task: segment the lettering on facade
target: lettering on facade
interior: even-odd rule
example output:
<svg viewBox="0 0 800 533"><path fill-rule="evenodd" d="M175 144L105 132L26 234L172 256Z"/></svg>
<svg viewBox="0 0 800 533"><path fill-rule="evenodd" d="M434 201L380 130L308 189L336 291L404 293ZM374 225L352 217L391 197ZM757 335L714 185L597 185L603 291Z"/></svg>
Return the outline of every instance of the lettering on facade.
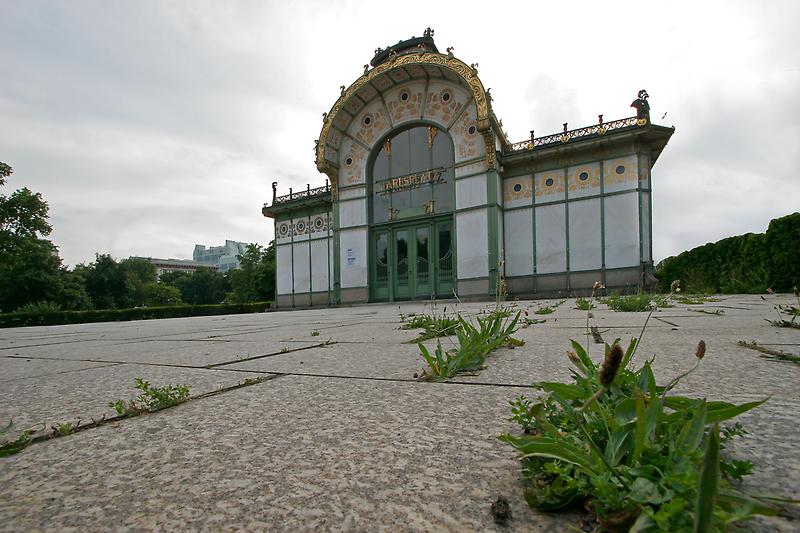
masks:
<svg viewBox="0 0 800 533"><path fill-rule="evenodd" d="M415 189L425 184L442 183L446 181L444 177L444 167L435 169L377 182L379 188L378 193L382 195L405 190Z"/></svg>

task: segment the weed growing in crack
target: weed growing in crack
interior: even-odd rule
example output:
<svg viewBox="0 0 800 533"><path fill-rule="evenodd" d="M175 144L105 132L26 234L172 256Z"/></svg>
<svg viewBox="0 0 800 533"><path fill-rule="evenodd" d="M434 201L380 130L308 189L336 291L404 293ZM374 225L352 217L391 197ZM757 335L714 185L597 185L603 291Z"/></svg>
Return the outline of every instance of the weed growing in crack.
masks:
<svg viewBox="0 0 800 533"><path fill-rule="evenodd" d="M800 318L800 290L796 287L792 288L797 301L797 306L786 305L788 306L778 305L773 307L778 316L778 320L772 321L766 320L776 327L784 327L800 329L800 321L797 320ZM786 315L791 317L790 321L785 319L781 315Z"/></svg>
<svg viewBox="0 0 800 533"><path fill-rule="evenodd" d="M516 339L511 336L516 330L521 312L517 312L513 319L507 319L502 312L494 312L485 317L478 316L475 324L464 319L461 315L457 315L458 325L454 330L457 340L452 349L445 350L439 341L433 354L421 343L417 343L427 367L418 379L430 381L438 381L451 378L457 374L467 372L475 372L483 368L488 354L501 346L513 347L524 345L523 341Z"/></svg>
<svg viewBox="0 0 800 533"><path fill-rule="evenodd" d="M773 350L759 344L754 340L749 342L741 340L736 344L743 347L762 353L761 357L767 359L791 362L795 364L800 364L800 357L780 350Z"/></svg>
<svg viewBox="0 0 800 533"><path fill-rule="evenodd" d="M707 296L703 295L691 295L685 294L674 298L674 301L679 304L686 305L700 305L704 303L711 302L717 302L721 301L720 299Z"/></svg>
<svg viewBox="0 0 800 533"><path fill-rule="evenodd" d="M318 330L314 330L309 334L313 337L315 337L320 335L320 332Z"/></svg>
<svg viewBox="0 0 800 533"><path fill-rule="evenodd" d="M130 401L120 400L108 403L120 416L137 416L144 413L156 411L170 407L186 401L189 395L189 386L184 384L178 385L169 385L162 387L153 387L146 381L136 377L135 382L136 388L142 392L135 399Z"/></svg>
<svg viewBox="0 0 800 533"><path fill-rule="evenodd" d="M576 299L576 309L586 311L596 308L596 305L588 298L580 297Z"/></svg>
<svg viewBox="0 0 800 533"><path fill-rule="evenodd" d="M418 337L409 342L415 343L420 341L443 336L453 335L455 331L460 325L457 317L449 317L444 314L441 316L423 314L413 316L409 321L402 324L401 329L407 330L416 329L421 329L423 330Z"/></svg>
<svg viewBox="0 0 800 533"><path fill-rule="evenodd" d="M724 314L724 310L720 309L714 310L716 311L711 311L703 309L695 309L687 308L688 312L689 311L706 314L720 316Z"/></svg>
<svg viewBox="0 0 800 533"><path fill-rule="evenodd" d="M616 293L602 300L610 309L620 312L640 312L651 311L663 307L669 307L668 298L642 293L631 295L621 295Z"/></svg>
<svg viewBox="0 0 800 533"><path fill-rule="evenodd" d="M61 423L56 426L51 426L51 435L53 438L67 436L75 432L78 427L80 427L80 420L75 424L68 422Z"/></svg>
<svg viewBox="0 0 800 533"><path fill-rule="evenodd" d="M19 453L30 444L31 439L30 438L31 430L24 430L18 435L16 439L5 441L0 444L0 457L7 457ZM0 434L7 433L13 426L13 420L10 420L8 424L0 429Z"/></svg>
<svg viewBox="0 0 800 533"><path fill-rule="evenodd" d="M601 529L608 531L722 531L757 514L776 514L781 510L778 504L791 502L775 498L750 496L731 484L731 480L740 480L752 471L752 463L721 458L720 452L728 440L743 433L740 425L720 429L720 424L761 405L767 399L738 405L668 394L680 381L698 368L706 353L705 342L698 343L693 366L662 386L658 386L649 360L636 370L630 367L647 325L647 320L638 338L633 338L624 351L618 339L611 345L606 343L603 365L596 365L582 346L573 340L568 356L574 367L572 383L540 382L533 386L547 395L536 403L522 396L511 402L513 420L522 427L523 435L504 434L498 437L518 450L527 487L525 497L529 505L538 510L551 511L573 507L585 507L593 513Z"/></svg>

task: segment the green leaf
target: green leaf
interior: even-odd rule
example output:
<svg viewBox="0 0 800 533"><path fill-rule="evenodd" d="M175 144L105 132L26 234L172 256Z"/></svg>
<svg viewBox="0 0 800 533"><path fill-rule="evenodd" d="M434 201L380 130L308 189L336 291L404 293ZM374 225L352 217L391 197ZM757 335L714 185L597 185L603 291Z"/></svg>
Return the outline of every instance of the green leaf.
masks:
<svg viewBox="0 0 800 533"><path fill-rule="evenodd" d="M627 349L622 361L621 368L626 368L633 357L638 346L638 339L632 338Z"/></svg>
<svg viewBox="0 0 800 533"><path fill-rule="evenodd" d="M712 402L708 407L708 411L706 423L711 423L724 421L732 418L759 406L771 398L767 397L762 400L737 405L724 402Z"/></svg>
<svg viewBox="0 0 800 533"><path fill-rule="evenodd" d="M558 459L575 465L590 474L594 475L598 473L598 463L593 456L581 449L561 439L528 435L517 437L507 434L503 434L498 439L510 444L521 452L523 457L540 457Z"/></svg>
<svg viewBox="0 0 800 533"><path fill-rule="evenodd" d="M718 424L714 424L709 433L707 447L698 484L694 528L695 533L707 533L711 530L714 514L715 500L719 479L719 457L720 445Z"/></svg>
<svg viewBox="0 0 800 533"><path fill-rule="evenodd" d="M632 424L620 427L613 431L606 445L604 456L606 460L611 466L615 466L631 451L632 443L632 434L635 428Z"/></svg>
<svg viewBox="0 0 800 533"><path fill-rule="evenodd" d="M633 501L638 503L658 505L665 501L664 497L656 484L648 479L640 477L632 483L628 497Z"/></svg>
<svg viewBox="0 0 800 533"><path fill-rule="evenodd" d="M685 453L694 451L700 444L702 440L706 423L707 410L705 400L702 400L699 405L693 417L683 427L678 439L678 447L681 452Z"/></svg>
<svg viewBox="0 0 800 533"><path fill-rule="evenodd" d="M557 394L566 400L584 399L587 395L581 387L573 384L567 384L556 382L539 382L535 385L543 389L543 390Z"/></svg>
<svg viewBox="0 0 800 533"><path fill-rule="evenodd" d="M751 514L757 515L774 516L781 512L783 508L766 499L748 495L735 489L728 487L723 488L719 488L716 500L718 505L724 508L730 509L734 509L738 507L749 507ZM799 502L790 500L786 503L797 503Z"/></svg>
<svg viewBox="0 0 800 533"><path fill-rule="evenodd" d="M573 349L587 370L593 375L596 371L596 366L580 343L573 340L571 342Z"/></svg>
<svg viewBox="0 0 800 533"><path fill-rule="evenodd" d="M632 463L636 463L644 449L647 435L647 416L644 401L644 397L638 389L634 389L635 399L636 421L636 425L634 445L634 451L632 459Z"/></svg>
<svg viewBox="0 0 800 533"><path fill-rule="evenodd" d="M619 402L615 408L614 415L614 419L618 425L622 426L636 420L636 410L635 401L631 398L625 398Z"/></svg>
<svg viewBox="0 0 800 533"><path fill-rule="evenodd" d="M650 365L647 361L640 370L638 385L639 389L644 393L654 396L656 395L656 381Z"/></svg>

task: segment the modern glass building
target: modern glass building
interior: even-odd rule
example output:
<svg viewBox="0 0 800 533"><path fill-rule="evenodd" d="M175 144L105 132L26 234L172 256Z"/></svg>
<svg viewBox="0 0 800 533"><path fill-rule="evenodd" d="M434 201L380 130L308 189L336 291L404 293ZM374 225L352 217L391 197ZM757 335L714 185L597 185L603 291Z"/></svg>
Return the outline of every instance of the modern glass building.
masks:
<svg viewBox="0 0 800 533"><path fill-rule="evenodd" d="M325 117L316 148L316 167L327 176L326 186L277 196L277 184L273 184L273 204L264 206L263 214L274 219L277 263L277 307L289 307L438 298L491 298L502 284L511 296L582 294L600 279L607 287L646 286L652 274L651 170L675 129L651 124L645 90L633 103L637 115L608 122L599 115L597 124L547 135L513 143L506 138L476 68L454 57L451 51L439 53L429 29L424 34L378 51L361 76L345 89Z"/></svg>

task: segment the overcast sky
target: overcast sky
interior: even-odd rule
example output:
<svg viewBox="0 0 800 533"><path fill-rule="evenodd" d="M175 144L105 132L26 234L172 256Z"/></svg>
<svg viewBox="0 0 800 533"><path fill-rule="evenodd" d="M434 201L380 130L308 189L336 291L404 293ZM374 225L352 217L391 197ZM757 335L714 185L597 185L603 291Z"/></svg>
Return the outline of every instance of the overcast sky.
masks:
<svg viewBox="0 0 800 533"><path fill-rule="evenodd" d="M133 255L190 258L195 243L220 246L225 239L266 244L273 238L272 221L261 216L261 204L271 200L271 181L279 181L279 193L325 182L314 166L314 141L341 85L351 84L377 49L421 33L429 25L441 52L450 45L465 63L479 63L479 77L492 90L494 109L513 141L524 140L532 128L540 135L595 123L600 112L607 121L632 115L629 105L640 88L648 90L654 121L677 129L653 170L654 254L656 261L704 243L746 232L764 232L770 219L800 210L800 49L796 32L800 22L800 2L641 2L425 2L113 1L0 1L0 160L15 167L4 194L23 186L41 192L50 205L53 239L67 265L92 261L96 252L123 258Z"/></svg>

